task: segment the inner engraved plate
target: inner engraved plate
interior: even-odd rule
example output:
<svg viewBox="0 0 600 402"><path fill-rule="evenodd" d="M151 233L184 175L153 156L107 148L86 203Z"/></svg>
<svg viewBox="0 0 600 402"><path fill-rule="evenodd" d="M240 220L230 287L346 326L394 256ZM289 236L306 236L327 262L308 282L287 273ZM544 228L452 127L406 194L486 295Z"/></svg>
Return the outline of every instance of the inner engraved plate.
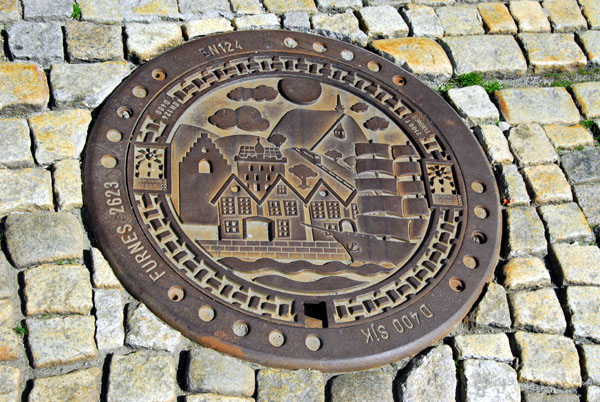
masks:
<svg viewBox="0 0 600 402"><path fill-rule="evenodd" d="M161 318L196 341L232 355L272 366L342 371L378 366L414 354L446 334L470 309L497 262L501 228L497 186L484 154L460 118L438 95L396 65L352 45L312 35L278 31L230 33L203 38L170 51L139 68L112 95L97 118L87 145L84 171L86 206L91 226L101 249L128 290L149 306Z"/></svg>

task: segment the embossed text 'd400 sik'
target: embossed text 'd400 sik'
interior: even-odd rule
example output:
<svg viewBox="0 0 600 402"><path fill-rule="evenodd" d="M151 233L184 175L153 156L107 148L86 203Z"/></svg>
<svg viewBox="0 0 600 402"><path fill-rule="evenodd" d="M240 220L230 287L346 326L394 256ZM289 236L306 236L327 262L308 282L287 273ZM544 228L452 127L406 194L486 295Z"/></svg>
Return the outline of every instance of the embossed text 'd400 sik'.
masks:
<svg viewBox="0 0 600 402"><path fill-rule="evenodd" d="M233 355L269 365L340 371L380 365L413 354L443 336L469 309L489 277L497 259L500 235L498 195L486 158L467 128L443 100L405 71L361 48L312 35L275 31L231 33L204 38L168 52L138 69L109 99L96 120L86 152L85 175L86 209L98 243L124 285L164 320L198 342Z"/></svg>

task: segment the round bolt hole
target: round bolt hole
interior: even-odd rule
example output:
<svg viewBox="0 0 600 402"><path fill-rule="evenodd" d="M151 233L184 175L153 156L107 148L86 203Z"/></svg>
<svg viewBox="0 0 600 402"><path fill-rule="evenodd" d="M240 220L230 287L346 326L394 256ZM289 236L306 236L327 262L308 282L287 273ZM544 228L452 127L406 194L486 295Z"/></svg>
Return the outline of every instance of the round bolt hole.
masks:
<svg viewBox="0 0 600 402"><path fill-rule="evenodd" d="M484 219L488 216L488 212L487 211L484 207L478 206L474 208L474 215L480 219Z"/></svg>
<svg viewBox="0 0 600 402"><path fill-rule="evenodd" d="M283 333L281 331L277 330L272 330L274 331L271 331L268 338L270 343L274 346L277 347L281 347L285 342L285 337Z"/></svg>
<svg viewBox="0 0 600 402"><path fill-rule="evenodd" d="M308 349L312 351L316 351L320 349L321 345L321 341L319 337L317 335L313 334L309 334L305 339L305 344Z"/></svg>
<svg viewBox="0 0 600 402"><path fill-rule="evenodd" d="M184 299L185 293L182 287L178 286L171 286L168 291L168 296L171 301L175 302L179 302Z"/></svg>
<svg viewBox="0 0 600 402"><path fill-rule="evenodd" d="M374 72L379 72L381 69L381 65L378 63L374 61L370 61L367 65L368 69Z"/></svg>
<svg viewBox="0 0 600 402"><path fill-rule="evenodd" d="M473 191L480 194L484 192L485 191L485 187L483 183L476 181L475 181L471 183L471 187Z"/></svg>
<svg viewBox="0 0 600 402"><path fill-rule="evenodd" d="M284 39L284 44L289 48L295 48L298 46L298 42L294 39L290 37L288 37Z"/></svg>
<svg viewBox="0 0 600 402"><path fill-rule="evenodd" d="M119 131L114 129L110 129L112 130L107 131L106 135L108 140L112 142L117 142L121 141L122 137L122 133Z"/></svg>
<svg viewBox="0 0 600 402"><path fill-rule="evenodd" d="M156 69L152 71L152 77L156 80L161 81L165 80L166 76L166 74L164 70L160 69Z"/></svg>
<svg viewBox="0 0 600 402"><path fill-rule="evenodd" d="M199 318L203 321L208 322L212 321L214 319L215 315L215 311L211 306L205 305L201 307L200 307L198 311Z"/></svg>
<svg viewBox="0 0 600 402"><path fill-rule="evenodd" d="M101 158L101 164L106 168L112 168L116 167L117 163L118 163L116 158L114 156L110 155L106 155Z"/></svg>
<svg viewBox="0 0 600 402"><path fill-rule="evenodd" d="M129 119L132 115L133 114L132 110L127 107L120 107L117 111L117 115L122 118Z"/></svg>
<svg viewBox="0 0 600 402"><path fill-rule="evenodd" d="M473 256L467 255L463 257L463 264L469 269L474 269L477 267L478 263L476 259Z"/></svg>
<svg viewBox="0 0 600 402"><path fill-rule="evenodd" d="M143 98L146 97L147 93L147 90L142 86L135 86L132 91L133 95L139 98Z"/></svg>
<svg viewBox="0 0 600 402"><path fill-rule="evenodd" d="M239 320L233 323L233 327L232 328L235 335L239 337L243 337L247 335L249 331L249 328L247 323L243 321Z"/></svg>
<svg viewBox="0 0 600 402"><path fill-rule="evenodd" d="M348 50L343 50L340 53L340 57L341 55L342 59L349 61L353 60L355 56L353 52Z"/></svg>
<svg viewBox="0 0 600 402"><path fill-rule="evenodd" d="M476 232L472 234L472 239L474 243L479 244L483 244L487 241L487 237L482 233L478 232Z"/></svg>
<svg viewBox="0 0 600 402"><path fill-rule="evenodd" d="M449 280L449 285L452 290L458 293L462 292L465 288L464 282L458 278L454 277Z"/></svg>
<svg viewBox="0 0 600 402"><path fill-rule="evenodd" d="M313 45L313 50L319 53L324 53L327 49L326 45L321 42L314 42Z"/></svg>
<svg viewBox="0 0 600 402"><path fill-rule="evenodd" d="M401 76L397 75L395 76L394 76L392 80L395 85L400 86L404 86L406 83L405 78Z"/></svg>

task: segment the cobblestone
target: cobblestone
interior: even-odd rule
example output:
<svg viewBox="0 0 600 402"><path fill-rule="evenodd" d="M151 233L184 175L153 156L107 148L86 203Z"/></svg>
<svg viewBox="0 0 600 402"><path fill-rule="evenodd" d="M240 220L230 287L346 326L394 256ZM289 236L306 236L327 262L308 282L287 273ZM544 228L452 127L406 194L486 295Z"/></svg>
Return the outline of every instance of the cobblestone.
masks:
<svg viewBox="0 0 600 402"><path fill-rule="evenodd" d="M21 400L20 395L21 370L18 368L8 366L0 366L0 400L7 402L16 402Z"/></svg>
<svg viewBox="0 0 600 402"><path fill-rule="evenodd" d="M312 13L317 11L314 0L263 0L263 2L268 11L274 13L279 14L292 11L306 11Z"/></svg>
<svg viewBox="0 0 600 402"><path fill-rule="evenodd" d="M600 28L600 5L594 0L579 0L579 4L583 7L583 13L587 19L588 22L591 29L596 29Z"/></svg>
<svg viewBox="0 0 600 402"><path fill-rule="evenodd" d="M21 356L22 342L19 336L12 328L5 326L0 326L0 361L9 361L18 359Z"/></svg>
<svg viewBox="0 0 600 402"><path fill-rule="evenodd" d="M258 14L264 12L263 8L258 0L230 0L231 5L233 9L233 11L239 14Z"/></svg>
<svg viewBox="0 0 600 402"><path fill-rule="evenodd" d="M304 11L291 11L293 12L288 12L283 15L282 20L283 27L286 29L298 31L307 32L310 30L310 19L308 13Z"/></svg>
<svg viewBox="0 0 600 402"><path fill-rule="evenodd" d="M600 401L600 386L586 386L585 388L586 398L586 402L596 402Z"/></svg>
<svg viewBox="0 0 600 402"><path fill-rule="evenodd" d="M180 45L183 41L181 29L176 23L164 22L148 24L133 23L126 25L127 43L127 48L130 56L137 60L144 62L154 57L168 49Z"/></svg>
<svg viewBox="0 0 600 402"><path fill-rule="evenodd" d="M548 394L532 392L533 393L523 393L523 402L581 402L577 394L569 393L552 394Z"/></svg>
<svg viewBox="0 0 600 402"><path fill-rule="evenodd" d="M593 234L585 217L575 202L557 205L546 205L539 208L540 214L545 223L551 243L579 241L589 241L593 240Z"/></svg>
<svg viewBox="0 0 600 402"><path fill-rule="evenodd" d="M508 295L509 301L511 306L513 322L513 326L518 329L556 334L563 334L566 329L566 321L558 299L553 289L549 288L544 288L539 290L513 293Z"/></svg>
<svg viewBox="0 0 600 402"><path fill-rule="evenodd" d="M456 368L454 362L451 348L445 344L432 349L418 357L412 361L408 370L401 379L398 390L399 392L400 400L407 401L422 402L431 401L447 402L454 401L455 390L457 385L456 374Z"/></svg>
<svg viewBox="0 0 600 402"><path fill-rule="evenodd" d="M596 385L600 384L600 345L580 345L580 354L582 359L583 379L592 383Z"/></svg>
<svg viewBox="0 0 600 402"><path fill-rule="evenodd" d="M581 338L590 339L595 342L600 342L600 288L591 286L569 286L566 291L568 311L570 315L570 325L573 331L573 334L576 340Z"/></svg>
<svg viewBox="0 0 600 402"><path fill-rule="evenodd" d="M575 96L576 101L586 119L592 119L600 117L600 83L594 82L587 82L585 83L580 83L572 85L572 90Z"/></svg>
<svg viewBox="0 0 600 402"><path fill-rule="evenodd" d="M72 21L67 23L65 28L66 36L67 52L71 60L85 61L87 62L96 61L119 60L124 58L122 35L122 30L120 26L116 25L101 25L85 22Z"/></svg>
<svg viewBox="0 0 600 402"><path fill-rule="evenodd" d="M559 148L565 150L572 150L584 146L589 146L593 145L593 137L590 132L581 125L579 124L573 126L551 125L546 125L543 127L546 134L557 150Z"/></svg>
<svg viewBox="0 0 600 402"><path fill-rule="evenodd" d="M510 208L505 212L508 229L508 236L507 253L509 257L525 257L529 256L542 257L547 254L547 245L545 236L544 227L535 209L531 207L522 207L518 208Z"/></svg>
<svg viewBox="0 0 600 402"><path fill-rule="evenodd" d="M36 64L0 62L0 114L19 114L40 111L46 108L49 100L49 93L48 84L44 73Z"/></svg>
<svg viewBox="0 0 600 402"><path fill-rule="evenodd" d="M179 0L179 8L182 14L200 14L207 11L212 10L223 12L227 12L231 11L229 2L226 0L204 0L200 2L193 0Z"/></svg>
<svg viewBox="0 0 600 402"><path fill-rule="evenodd" d="M577 45L574 40L573 34L563 34L559 33L553 34L523 33L518 36L526 51L529 64L533 67L534 73L539 74L551 71L572 71L586 66L587 60L583 52Z"/></svg>
<svg viewBox="0 0 600 402"><path fill-rule="evenodd" d="M256 401L252 398L247 398L231 396L224 396L211 393L206 393L204 394L188 395L186 398L186 402L253 402Z"/></svg>
<svg viewBox="0 0 600 402"><path fill-rule="evenodd" d="M549 286L552 284L549 272L546 268L543 260L533 257L524 257L520 258L514 258L508 261L503 267L504 279L504 286L510 291L526 290Z"/></svg>
<svg viewBox="0 0 600 402"><path fill-rule="evenodd" d="M183 24L183 32L186 38L188 39L211 34L216 33L233 31L233 27L228 19L221 17L215 17L213 18L208 18L190 21Z"/></svg>
<svg viewBox="0 0 600 402"><path fill-rule="evenodd" d="M440 45L432 39L426 38L412 38L383 39L374 41L372 45L376 51L413 73L422 78L437 79L444 79L449 78L452 74L452 66L448 58Z"/></svg>
<svg viewBox="0 0 600 402"><path fill-rule="evenodd" d="M495 283L491 282L487 286L482 298L469 315L469 321L477 327L510 328L511 324L510 314L505 291L503 287Z"/></svg>
<svg viewBox="0 0 600 402"><path fill-rule="evenodd" d="M37 116L30 117L29 122L36 147L35 156L38 163L45 165L50 164L62 159L73 158L78 158L85 144L88 128L92 118L89 110L79 109L74 110L54 111L49 111Z"/></svg>
<svg viewBox="0 0 600 402"><path fill-rule="evenodd" d="M579 41L581 44L588 58L588 62L590 66L600 66L600 31L585 31L578 34Z"/></svg>
<svg viewBox="0 0 600 402"><path fill-rule="evenodd" d="M5 232L7 248L15 265L21 267L42 263L51 262L63 259L78 259L82 257L83 237L81 225L75 216L69 213L63 212L61 213L32 213L8 216L5 222Z"/></svg>
<svg viewBox="0 0 600 402"><path fill-rule="evenodd" d="M0 299L0 326L7 326L11 327L14 323L14 310L12 302L9 300L4 300ZM5 284L8 285L8 283Z"/></svg>
<svg viewBox="0 0 600 402"><path fill-rule="evenodd" d="M511 125L515 125L525 123L554 124L560 124L571 125L579 123L580 116L576 106L565 88L517 88L505 89L495 92L502 115Z"/></svg>
<svg viewBox="0 0 600 402"><path fill-rule="evenodd" d="M0 167L13 168L21 168L32 167L34 163L30 150L31 144L29 133L29 128L25 119L8 118L6 119L0 119Z"/></svg>
<svg viewBox="0 0 600 402"><path fill-rule="evenodd" d="M508 138L510 146L514 154L521 166L526 166L538 164L546 164L558 161L558 155L539 124L523 124L515 127L510 130Z"/></svg>
<svg viewBox="0 0 600 402"><path fill-rule="evenodd" d="M68 210L76 208L81 208L83 205L82 187L81 172L78 160L63 160L55 164L53 173L54 189L54 193L60 210Z"/></svg>
<svg viewBox="0 0 600 402"><path fill-rule="evenodd" d="M232 396L248 397L252 396L255 390L255 372L250 366L238 360L207 348L192 350L187 371L187 386L190 391L201 392L206 392Z"/></svg>
<svg viewBox="0 0 600 402"><path fill-rule="evenodd" d="M314 31L319 34L336 39L353 42L363 46L367 45L367 35L360 30L358 20L351 11L344 12L346 13L332 15L324 14L318 14L313 16L311 20Z"/></svg>
<svg viewBox="0 0 600 402"><path fill-rule="evenodd" d="M600 249L595 246L582 246L574 244L554 244L552 248L554 260L563 286L572 285L600 285L600 272L597 267L597 262L600 261Z"/></svg>
<svg viewBox="0 0 600 402"><path fill-rule="evenodd" d="M490 100L488 95L482 86L470 86L463 88L453 88L448 91L448 96L451 102L460 115L467 120L467 123L471 126L488 123L493 123L499 119L499 115L498 111L494 105Z"/></svg>
<svg viewBox="0 0 600 402"><path fill-rule="evenodd" d="M481 3L476 6L478 10L488 34L517 34L517 27L511 16L509 11L503 3L497 2L490 3Z"/></svg>
<svg viewBox="0 0 600 402"><path fill-rule="evenodd" d="M0 22L10 22L20 20L22 16L22 10L21 1L17 0L2 0L0 3Z"/></svg>
<svg viewBox="0 0 600 402"><path fill-rule="evenodd" d="M462 366L461 378L465 388L463 393L465 402L489 400L490 401L509 401L520 402L521 398L519 385L517 381L517 375L513 368L504 363L491 361L471 360L465 360Z"/></svg>
<svg viewBox="0 0 600 402"><path fill-rule="evenodd" d="M53 265L47 264L27 270L24 275L26 307L27 315L35 315L47 313L58 314L88 314L93 306L92 299L92 290L88 271L83 265Z"/></svg>
<svg viewBox="0 0 600 402"><path fill-rule="evenodd" d="M121 23L124 16L123 7L117 0L78 0L77 4L79 5L82 13L82 18L87 21L91 21L103 23L108 23L112 24Z"/></svg>
<svg viewBox="0 0 600 402"><path fill-rule="evenodd" d="M318 6L320 10L329 11L340 11L342 12L350 8L357 9L361 8L363 4L361 0L316 0Z"/></svg>
<svg viewBox="0 0 600 402"><path fill-rule="evenodd" d="M8 43L11 54L15 59L20 60L32 61L47 66L64 60L63 43L62 33L60 24L55 23L19 22L10 26L7 31L9 39Z"/></svg>
<svg viewBox="0 0 600 402"><path fill-rule="evenodd" d="M600 225L600 191L598 191L598 185L594 183L587 184L574 185L574 192L578 203L582 209L590 225L595 226Z"/></svg>
<svg viewBox="0 0 600 402"><path fill-rule="evenodd" d="M569 180L573 184L578 184L595 182L600 180L600 149L592 149L583 151L567 153L561 156L561 164Z"/></svg>
<svg viewBox="0 0 600 402"><path fill-rule="evenodd" d="M572 201L572 195L570 186L559 166L555 164L546 165L528 166L523 169L524 176L532 191L534 198L534 202L539 204L566 201Z"/></svg>
<svg viewBox="0 0 600 402"><path fill-rule="evenodd" d="M409 4L404 12L404 14L411 28L412 35L419 37L431 37L438 38L444 36L444 29L440 20L433 8L427 6L413 5Z"/></svg>
<svg viewBox="0 0 600 402"><path fill-rule="evenodd" d="M107 398L108 402L137 402L158 401L176 401L176 369L174 361L170 356L155 355L142 351L124 355L114 355L110 364Z"/></svg>
<svg viewBox="0 0 600 402"><path fill-rule="evenodd" d="M478 359L493 360L503 362L510 363L514 360L510 347L508 337L502 333L497 334L484 334L462 335L454 337L454 345L459 359Z"/></svg>
<svg viewBox="0 0 600 402"><path fill-rule="evenodd" d="M279 29L280 27L279 21L276 15L272 14L258 14L254 15L251 15L239 17L233 19L233 25L241 30L248 29Z"/></svg>
<svg viewBox="0 0 600 402"><path fill-rule="evenodd" d="M446 36L471 35L484 34L481 18L475 6L467 5L457 5L455 6L451 6L441 7L436 10L436 13L440 19L442 25Z"/></svg>
<svg viewBox="0 0 600 402"><path fill-rule="evenodd" d="M376 371L360 372L341 375L334 378L331 382L331 402L356 402L369 401L392 402L394 401L392 390L393 377L391 373Z"/></svg>
<svg viewBox="0 0 600 402"><path fill-rule="evenodd" d="M16 170L0 169L0 216L4 216L12 212L29 212L49 210L53 209L52 184L50 173L46 170L37 168L26 168Z"/></svg>
<svg viewBox="0 0 600 402"><path fill-rule="evenodd" d="M518 24L520 32L550 32L551 29L549 21L544 13L539 1L510 1L509 8L512 15Z"/></svg>
<svg viewBox="0 0 600 402"><path fill-rule="evenodd" d="M40 0L23 0L23 14L25 19L65 19L71 17L73 8L71 0L55 0L51 2Z"/></svg>
<svg viewBox="0 0 600 402"><path fill-rule="evenodd" d="M549 13L549 18L554 32L573 32L587 28L587 22L583 17L579 6L576 0L544 0L542 3L543 8Z"/></svg>
<svg viewBox="0 0 600 402"><path fill-rule="evenodd" d="M9 278L9 272L13 269L6 259L4 253L0 253L0 299L6 299L11 298L13 293L12 290L12 282Z"/></svg>
<svg viewBox="0 0 600 402"><path fill-rule="evenodd" d="M365 7L359 10L359 17L363 25L367 30L368 36L377 38L381 37L385 38L390 37L407 37L409 30L409 28L395 8L391 6L377 6L373 7Z"/></svg>
<svg viewBox="0 0 600 402"><path fill-rule="evenodd" d="M124 342L124 308L120 290L114 289L107 290L103 289L96 289L94 292L94 306L96 310L96 343L100 351L115 349L123 346Z"/></svg>
<svg viewBox="0 0 600 402"><path fill-rule="evenodd" d="M68 374L36 379L29 397L29 402L42 402L54 400L59 401L95 402L100 398L100 384L102 372L98 367L91 368L72 372Z"/></svg>
<svg viewBox="0 0 600 402"><path fill-rule="evenodd" d="M494 76L507 77L522 76L527 70L527 64L523 55L517 43L513 37L509 35L483 35L477 36L447 37L443 38L443 42L449 50L449 53L454 63L457 74L465 74L473 72L477 72L488 75L493 74Z"/></svg>
<svg viewBox="0 0 600 402"><path fill-rule="evenodd" d="M558 335L534 334L518 331L515 335L516 345L520 353L521 365L519 372L519 381L531 382L563 388L573 388L581 385L581 378L577 351L571 339Z"/></svg>
<svg viewBox="0 0 600 402"><path fill-rule="evenodd" d="M101 253L97 248L92 248L93 283L96 288L107 289L121 289L122 287L119 281L116 277L112 269Z"/></svg>
<svg viewBox="0 0 600 402"><path fill-rule="evenodd" d="M126 343L131 346L139 348L148 348L173 352L180 343L182 338L180 333L167 325L160 320L144 305L140 304L129 318L127 323L128 329L126 337Z"/></svg>
<svg viewBox="0 0 600 402"><path fill-rule="evenodd" d="M504 165L500 167L501 176L500 181L500 185L502 189L503 203L504 203L510 206L522 206L529 205L530 200L526 188L525 183L516 166L511 164L512 165Z"/></svg>
<svg viewBox="0 0 600 402"><path fill-rule="evenodd" d="M282 400L282 402L300 401L311 402L324 402L325 378L321 372L309 370L300 370L292 371L272 369L259 369L256 379L258 387L257 398L257 402L269 402L275 400Z"/></svg>
<svg viewBox="0 0 600 402"><path fill-rule="evenodd" d="M94 339L95 326L93 316L70 316L45 319L30 319L26 320L29 347L33 361L34 368L50 367L95 358L98 354Z"/></svg>
<svg viewBox="0 0 600 402"><path fill-rule="evenodd" d="M514 158L509 148L507 140L502 131L497 125L480 125L475 128L474 132L483 148L486 152L491 163L504 164L512 163Z"/></svg>
<svg viewBox="0 0 600 402"><path fill-rule="evenodd" d="M53 96L58 107L79 107L94 108L100 105L105 99L131 70L131 65L124 61L108 61L108 62L85 64L62 64L54 65L51 70L50 78ZM102 80L96 79L103 76Z"/></svg>

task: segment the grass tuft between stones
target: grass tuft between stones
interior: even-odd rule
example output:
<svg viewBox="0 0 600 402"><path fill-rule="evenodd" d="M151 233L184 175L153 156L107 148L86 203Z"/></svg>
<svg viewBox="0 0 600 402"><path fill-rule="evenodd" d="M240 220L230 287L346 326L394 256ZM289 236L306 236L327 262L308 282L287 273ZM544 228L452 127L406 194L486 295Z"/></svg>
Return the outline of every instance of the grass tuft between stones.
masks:
<svg viewBox="0 0 600 402"><path fill-rule="evenodd" d="M75 20L81 20L82 16L82 12L80 7L75 1L73 4L73 9L71 17Z"/></svg>
<svg viewBox="0 0 600 402"><path fill-rule="evenodd" d="M77 259L72 258L70 259L60 259L55 262L58 265L72 265L77 263Z"/></svg>
<svg viewBox="0 0 600 402"><path fill-rule="evenodd" d="M27 334L27 330L26 327L23 326L23 324L20 324L12 329L18 334L22 336L23 336Z"/></svg>
<svg viewBox="0 0 600 402"><path fill-rule="evenodd" d="M452 79L436 88L437 92L445 94L452 88L460 88L478 85L483 87L489 95L495 91L500 90L505 88L505 85L496 80L490 81L484 80L483 76L476 72L472 72L467 74L462 74L453 79Z"/></svg>

